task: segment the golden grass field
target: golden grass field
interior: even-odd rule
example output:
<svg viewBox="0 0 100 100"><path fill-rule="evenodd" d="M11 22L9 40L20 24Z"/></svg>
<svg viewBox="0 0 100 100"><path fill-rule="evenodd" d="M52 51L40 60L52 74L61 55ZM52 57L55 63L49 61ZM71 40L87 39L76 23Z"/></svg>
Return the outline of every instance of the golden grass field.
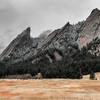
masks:
<svg viewBox="0 0 100 100"><path fill-rule="evenodd" d="M29 80L5 79L0 79L0 100L100 100L100 73L97 73L96 76L98 80L89 80L89 76L84 76L84 78L80 80L72 79L74 80L68 79L45 79L35 80L33 79Z"/></svg>

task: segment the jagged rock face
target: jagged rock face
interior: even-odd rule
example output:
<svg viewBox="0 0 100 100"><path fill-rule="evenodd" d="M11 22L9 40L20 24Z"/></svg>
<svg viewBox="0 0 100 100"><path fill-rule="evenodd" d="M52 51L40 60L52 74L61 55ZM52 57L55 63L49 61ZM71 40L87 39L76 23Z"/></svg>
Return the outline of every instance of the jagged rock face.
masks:
<svg viewBox="0 0 100 100"><path fill-rule="evenodd" d="M51 63L54 61L52 60L56 60L58 61L62 59L62 56L67 56L65 55L71 56L77 52L78 48L77 40L78 38L78 32L79 32L81 27L82 27L84 22L79 22L78 24L74 25L72 25L68 23L63 27L60 29L58 29L54 31L50 34L48 36L43 42L40 42L35 50L35 51L34 55L40 58L41 58L41 53L43 54L43 52L47 51L49 52L44 53L44 55L48 58ZM50 56L51 54L53 57L53 58ZM34 59L33 62L35 61ZM40 53L40 57L39 55Z"/></svg>
<svg viewBox="0 0 100 100"><path fill-rule="evenodd" d="M79 22L79 23L75 25L70 25L68 22L65 26L60 29L56 30L49 35L45 41L39 44L37 48L37 52L36 55L39 52L43 51L47 49L55 48L60 50L61 52L62 50L63 55L72 55L77 51L77 47L81 48L80 49L95 38L98 37L100 38L100 33L99 35L100 31L100 10L98 10L97 8L93 10L90 15L86 20L87 21Z"/></svg>
<svg viewBox="0 0 100 100"><path fill-rule="evenodd" d="M79 23L75 25L70 25L68 22L63 28L56 30L50 34L46 40L40 44L38 46L37 51L38 49L42 50L50 48L54 48L59 49L65 54L63 55L68 55L66 54L70 53L70 51L74 52L75 49L72 48L78 45L79 47L80 48L81 48L91 41L95 38L98 37L100 38L100 10L98 10L97 8L93 10L90 15L86 20L87 21L79 22Z"/></svg>
<svg viewBox="0 0 100 100"><path fill-rule="evenodd" d="M61 51L63 51L61 52L65 55L68 55L70 53L71 55L72 51L73 53L76 48L74 48L78 46L76 42L78 37L78 31L80 28L82 24L78 25L80 24L74 25L70 25L69 23L67 24L63 27L59 33L59 34L56 38L56 40L55 38L49 46L49 48L53 48L51 47L54 46L54 48L59 49Z"/></svg>
<svg viewBox="0 0 100 100"><path fill-rule="evenodd" d="M33 55L34 57L34 51L38 44L38 42L43 41L43 37L41 38L31 38L30 35L30 28L28 28L25 30L14 39L9 45L2 53L0 56L0 60L4 60L5 58L9 60L11 64L12 63L16 63L19 62L24 61L31 58Z"/></svg>
<svg viewBox="0 0 100 100"><path fill-rule="evenodd" d="M62 51L63 55L68 55L69 53L72 54L70 53L75 52L75 50L78 45L77 46L78 32L79 30L83 24L83 22L81 22L75 25L71 25L68 23L63 27L60 29L56 30L49 35L46 40L39 44L37 48L37 51L39 51L43 50L41 51L54 48L59 50Z"/></svg>
<svg viewBox="0 0 100 100"><path fill-rule="evenodd" d="M100 39L100 10L98 10L97 8L93 10L90 15L86 20L84 23L84 24L79 34L78 43L80 48L81 48L91 41L93 39L96 37L99 37Z"/></svg>

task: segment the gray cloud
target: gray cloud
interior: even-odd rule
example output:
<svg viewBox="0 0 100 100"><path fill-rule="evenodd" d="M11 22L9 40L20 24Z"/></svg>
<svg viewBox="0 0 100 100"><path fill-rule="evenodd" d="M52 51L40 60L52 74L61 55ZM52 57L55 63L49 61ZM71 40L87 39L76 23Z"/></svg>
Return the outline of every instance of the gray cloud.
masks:
<svg viewBox="0 0 100 100"><path fill-rule="evenodd" d="M32 36L38 36L41 32L45 30L58 28L63 26L66 22L70 21L71 23L75 23L82 20L86 19L86 17L90 14L91 10L98 7L99 9L100 0L0 0L0 37L1 35L2 39L0 39L0 44L2 44L2 42L5 46L4 47L15 37L23 30L27 27L30 26L32 27Z"/></svg>
<svg viewBox="0 0 100 100"><path fill-rule="evenodd" d="M7 1L9 0L0 0L0 28L7 29L5 28L9 27L9 24L11 26L15 21L17 16L16 9L14 9L13 4L12 6L10 2Z"/></svg>

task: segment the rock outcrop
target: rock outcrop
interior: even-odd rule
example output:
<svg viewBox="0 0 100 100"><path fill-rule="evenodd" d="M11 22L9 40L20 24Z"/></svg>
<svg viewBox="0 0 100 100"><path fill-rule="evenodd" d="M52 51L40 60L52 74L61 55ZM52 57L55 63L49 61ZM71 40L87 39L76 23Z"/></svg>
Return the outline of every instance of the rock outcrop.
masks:
<svg viewBox="0 0 100 100"><path fill-rule="evenodd" d="M42 35L43 36L39 35L41 36L37 38L31 38L30 35L30 28L28 28L19 35L18 35L16 39L13 40L10 44L3 52L0 56L0 60L5 60L3 59L8 58L8 60L14 63L22 61L24 61L31 58L35 59L36 57L38 55L44 52L45 55L52 63L52 59L49 55L48 52L51 52L57 61L58 60L62 58L62 56L67 56L65 55L71 56L77 52L78 47L81 48L91 41L92 40L97 37L99 37L100 39L100 10L97 9L97 8L93 10L88 18L84 21L78 23L74 25L71 25L69 22L61 28L53 31L53 32L46 37ZM35 60L34 59L33 61L34 62ZM53 53L52 51L53 48ZM49 51L47 52L44 51ZM58 52L60 51L61 53ZM46 38L43 38L44 37ZM35 58L34 57L35 55Z"/></svg>
<svg viewBox="0 0 100 100"><path fill-rule="evenodd" d="M46 49L55 48L60 50L65 55L69 55L69 54L71 55L75 53L78 46L80 49L84 46L88 43L89 43L94 39L97 37L99 37L100 39L100 10L96 8L97 9L94 9L86 20L86 21L79 22L78 24L72 25L68 23L63 27L60 29L58 29L51 33L44 42L40 43L37 48L37 51L45 50Z"/></svg>
<svg viewBox="0 0 100 100"><path fill-rule="evenodd" d="M68 23L63 27L60 29L54 31L48 36L46 40L45 40L37 46L37 53L40 52L41 52L48 49L53 49L51 48L55 49L54 48L61 51L63 53L61 54L68 55L70 53L71 54L76 51L76 50L78 46L77 42L78 36L78 32L82 26L83 24L83 22L79 22L79 23L75 25L70 25L72 24Z"/></svg>
<svg viewBox="0 0 100 100"><path fill-rule="evenodd" d="M3 60L6 58L7 60L7 57L9 61L9 59L13 61L11 62L15 61L13 62L18 61L19 61L23 59L25 59L29 56L26 54L32 55L31 49L32 45L32 38L30 36L30 28L28 28L25 30L15 38L3 52L0 56L0 59Z"/></svg>
<svg viewBox="0 0 100 100"><path fill-rule="evenodd" d="M34 51L38 44L38 42L43 41L44 38L43 37L39 38L32 38L30 35L30 30L31 32L30 27L29 27L25 30L14 39L8 46L1 54L0 56L0 60L6 60L11 63L15 63L24 61L30 59L33 55L34 57Z"/></svg>
<svg viewBox="0 0 100 100"><path fill-rule="evenodd" d="M78 41L79 47L81 48L91 41L93 41L91 40L97 37L99 37L100 39L100 10L96 8L96 9L93 10L90 15L86 20L84 23L84 24L79 34Z"/></svg>

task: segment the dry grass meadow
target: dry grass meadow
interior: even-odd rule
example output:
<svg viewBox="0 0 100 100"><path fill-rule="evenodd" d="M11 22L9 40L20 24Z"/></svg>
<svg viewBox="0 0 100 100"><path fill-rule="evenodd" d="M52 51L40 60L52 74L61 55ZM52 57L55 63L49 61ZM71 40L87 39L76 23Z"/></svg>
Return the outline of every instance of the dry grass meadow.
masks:
<svg viewBox="0 0 100 100"><path fill-rule="evenodd" d="M100 73L97 73L96 76L98 80L89 80L89 76L84 76L84 78L80 80L62 79L44 79L36 80L32 79L30 80L26 80L6 79L0 79L0 100L100 100Z"/></svg>

